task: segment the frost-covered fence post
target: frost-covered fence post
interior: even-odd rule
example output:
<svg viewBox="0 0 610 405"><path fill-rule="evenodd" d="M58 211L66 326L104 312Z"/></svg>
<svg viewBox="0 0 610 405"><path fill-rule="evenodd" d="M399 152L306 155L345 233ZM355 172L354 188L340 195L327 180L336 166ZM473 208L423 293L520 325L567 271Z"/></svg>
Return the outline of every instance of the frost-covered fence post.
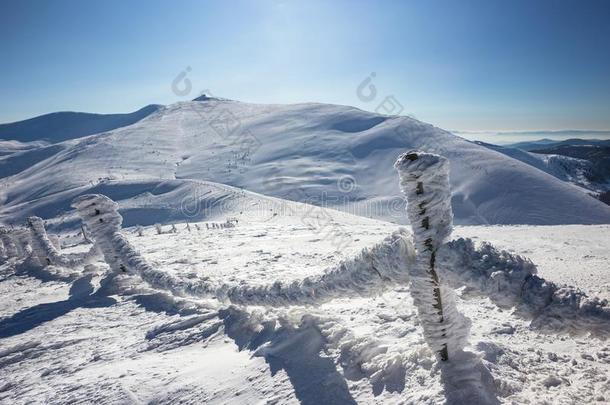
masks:
<svg viewBox="0 0 610 405"><path fill-rule="evenodd" d="M30 234L30 244L32 251L32 256L40 266L46 266L52 263L47 255L45 247L46 243L51 244L46 235L42 219L38 217L29 217L27 220L28 230ZM44 238L42 235L44 232Z"/></svg>
<svg viewBox="0 0 610 405"><path fill-rule="evenodd" d="M407 199L407 212L413 230L415 246L417 253L415 266L410 267L410 277L411 293L417 308L427 342L443 361L447 361L452 353L462 351L469 329L463 325L465 321L457 311L452 291L442 285L436 266L436 250L446 241L452 230L452 215L449 179L449 164L447 159L439 155L415 151L401 154L395 164L400 177L400 186Z"/></svg>
<svg viewBox="0 0 610 405"><path fill-rule="evenodd" d="M62 254L58 247L53 242L46 232L43 220L38 217L33 216L28 218L28 225L30 229L32 250L38 261L43 266L48 264L59 265L67 267L74 267L86 264L97 255L97 248L95 244L91 247L89 251L84 253L68 254Z"/></svg>
<svg viewBox="0 0 610 405"><path fill-rule="evenodd" d="M118 253L114 247L113 238L118 234L122 222L122 218L117 211L118 205L106 196L94 194L95 195L83 195L73 200L72 205L76 210L83 222L90 231L104 257L106 262L114 272L122 272L126 271L126 267L121 261Z"/></svg>
<svg viewBox="0 0 610 405"><path fill-rule="evenodd" d="M2 242L4 249L3 255L8 258L17 257L18 255L18 251L17 247L14 242L12 237L10 235L10 229L4 226L0 226L0 239Z"/></svg>
<svg viewBox="0 0 610 405"><path fill-rule="evenodd" d="M17 251L16 257L20 258L33 259L35 263L38 259L32 256L31 237L29 229L22 227L17 227L10 230L9 236L13 241Z"/></svg>

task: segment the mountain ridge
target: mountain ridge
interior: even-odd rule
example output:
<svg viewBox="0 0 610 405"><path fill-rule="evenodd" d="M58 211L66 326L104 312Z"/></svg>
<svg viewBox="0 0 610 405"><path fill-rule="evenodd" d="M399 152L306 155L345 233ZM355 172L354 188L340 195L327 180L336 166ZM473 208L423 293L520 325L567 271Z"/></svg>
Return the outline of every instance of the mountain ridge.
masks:
<svg viewBox="0 0 610 405"><path fill-rule="evenodd" d="M111 130L130 125L159 110L163 106L155 104L150 104L131 113L103 114L68 111L55 112L38 116L25 120L8 123L0 124L0 139L23 142L42 141L56 143Z"/></svg>
<svg viewBox="0 0 610 405"><path fill-rule="evenodd" d="M60 150L1 180L0 200L4 202L0 215L21 221L35 200L40 208L47 199L52 204L54 194L77 188L86 190L104 182L180 180L212 181L275 197L334 208L363 216L404 223L404 202L398 188L398 178L392 166L398 154L411 148L442 154L450 160L454 212L458 224L523 224L610 223L610 208L569 184L524 163L435 127L408 117L386 116L360 110L354 107L315 103L289 104L256 104L217 99L201 101L180 102L163 107L129 126L59 143Z"/></svg>

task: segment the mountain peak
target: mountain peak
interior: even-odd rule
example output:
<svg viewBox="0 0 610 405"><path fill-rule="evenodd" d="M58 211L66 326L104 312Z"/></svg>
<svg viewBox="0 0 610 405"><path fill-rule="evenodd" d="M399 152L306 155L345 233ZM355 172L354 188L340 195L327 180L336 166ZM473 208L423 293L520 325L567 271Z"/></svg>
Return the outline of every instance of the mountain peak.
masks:
<svg viewBox="0 0 610 405"><path fill-rule="evenodd" d="M217 101L231 101L228 99L219 97L215 97L209 94L203 93L201 95L191 101L197 101L201 102L214 100Z"/></svg>

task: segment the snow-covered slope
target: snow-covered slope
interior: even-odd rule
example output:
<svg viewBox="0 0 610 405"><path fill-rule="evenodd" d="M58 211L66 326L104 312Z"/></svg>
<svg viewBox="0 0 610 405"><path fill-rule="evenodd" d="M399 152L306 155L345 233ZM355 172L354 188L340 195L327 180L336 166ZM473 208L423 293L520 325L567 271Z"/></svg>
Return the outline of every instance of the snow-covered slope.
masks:
<svg viewBox="0 0 610 405"><path fill-rule="evenodd" d="M404 203L397 186L398 180L392 165L399 153L414 148L444 155L450 159L454 210L457 224L523 224L610 223L610 208L575 188L536 168L427 124L405 117L388 117L362 111L351 107L321 104L261 105L206 98L201 101L183 102L165 107L132 125L107 132L56 144L56 150L37 149L24 152L28 157L4 157L23 162L23 170L14 173L15 162L0 166L11 177L5 177L0 185L1 214L5 221L20 221L28 214L35 213L47 218L61 213L75 193L83 193L105 187L129 189L130 197L136 197L137 187L121 187L122 182L149 184L163 180L203 180L232 185L267 195L339 208L361 215L401 222L405 220Z"/></svg>
<svg viewBox="0 0 610 405"><path fill-rule="evenodd" d="M586 190L593 192L599 192L605 190L606 186L605 182L601 184L595 181L595 171L592 161L554 154L539 154L512 147L508 147L489 144L477 141L476 143L532 166L553 176L562 181L576 185Z"/></svg>
<svg viewBox="0 0 610 405"><path fill-rule="evenodd" d="M458 403L454 395L461 388L451 384L425 342L407 285L398 285L379 296L336 299L319 306L274 307L232 306L217 300L183 299L145 284L137 277L122 273L113 280L103 279L108 266L100 261L83 268L68 269L53 267L38 270L8 262L0 266L0 402L15 404L37 403L274 404L429 404ZM301 216L291 214L301 205L287 202L288 212L266 218L248 214L233 228L209 228L215 221L178 225L177 232L156 233L155 227L146 227L140 237L133 228L122 231L156 270L184 279L197 276L234 283L268 284L276 280L288 281L322 273L363 248L372 246L396 229L395 225L319 208L317 212L350 232L351 242L340 251L319 230L303 225ZM605 339L597 337L578 337L535 330L521 312L501 309L486 297L473 296L467 291L460 291L459 309L473 321L470 349L479 353L488 372L482 379L500 403L603 403L608 400L610 355ZM608 226L506 227L459 227L454 234L490 240L519 253L534 253L543 277L556 282L578 281L578 286L603 298L610 297L607 271L609 245ZM64 252L83 250L83 246L67 246L75 238L63 234ZM237 216L242 208L227 209L223 215ZM518 237L518 244L513 244L510 237ZM217 221L228 219L219 214Z"/></svg>
<svg viewBox="0 0 610 405"><path fill-rule="evenodd" d="M99 114L76 112L59 112L47 114L21 121L4 124L0 124L0 140L11 140L23 142L38 141L42 140L47 142L54 143L111 130L132 124L158 110L162 106L156 105L148 105L132 113L120 114Z"/></svg>
<svg viewBox="0 0 610 405"><path fill-rule="evenodd" d="M43 147L43 146L47 145L47 142L43 141L23 142L6 140L0 140L0 156L8 155L19 152L35 148Z"/></svg>
<svg viewBox="0 0 610 405"><path fill-rule="evenodd" d="M190 222L204 219L211 220L233 216L239 218L243 214L267 219L287 210L287 201L265 196L217 183L193 180L154 180L144 181L128 180L124 181L108 181L100 183L93 187L85 186L55 193L41 199L34 198L29 202L14 206L15 214L10 207L5 208L6 217L30 216L34 215L50 218L46 224L53 229L76 228L79 220L71 210L70 203L76 196L88 193L98 193L108 196L119 203L125 226L140 225L151 225L157 223ZM294 204L290 207L302 206ZM307 207L300 208L304 212Z"/></svg>

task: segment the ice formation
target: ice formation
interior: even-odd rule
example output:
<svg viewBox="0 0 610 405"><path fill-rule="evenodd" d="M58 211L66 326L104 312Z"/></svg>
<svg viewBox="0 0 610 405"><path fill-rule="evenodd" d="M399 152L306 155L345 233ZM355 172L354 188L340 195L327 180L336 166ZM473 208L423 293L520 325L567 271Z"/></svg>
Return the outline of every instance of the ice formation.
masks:
<svg viewBox="0 0 610 405"><path fill-rule="evenodd" d="M528 259L495 248L487 242L476 248L472 240L460 238L447 243L438 252L437 262L441 273L454 288L466 286L482 295L487 296L497 305L503 308L517 307L520 312L532 319L532 326L542 330L575 334L589 333L602 337L610 335L610 307L607 301L594 297L589 297L583 292L568 286L559 286L536 275L536 266Z"/></svg>
<svg viewBox="0 0 610 405"><path fill-rule="evenodd" d="M84 265L91 261L98 253L97 246L93 245L87 252L74 254L62 254L46 233L43 220L41 218L33 216L28 218L28 223L31 233L31 237L33 254L36 256L41 264L48 264L59 265L71 268Z"/></svg>
<svg viewBox="0 0 610 405"><path fill-rule="evenodd" d="M447 159L438 155L416 151L401 154L395 164L400 176L400 186L408 201L407 212L413 231L414 242L417 253L415 265L409 268L411 292L421 320L426 341L442 360L447 360L452 353L461 351L467 342L468 324L463 317L458 313L452 291L442 284L436 267L436 257L437 251L450 235L452 230L452 217L449 178L449 164Z"/></svg>
<svg viewBox="0 0 610 405"><path fill-rule="evenodd" d="M14 240L13 239L10 234L10 229L4 226L0 226L0 240L2 241L3 249L2 255L7 258L17 257L20 254Z"/></svg>
<svg viewBox="0 0 610 405"><path fill-rule="evenodd" d="M367 296L379 294L391 285L404 284L409 280L408 269L413 263L414 252L407 231L402 227L379 244L369 249L365 249L354 258L347 260L319 275L308 277L289 283L276 282L259 286L243 285L232 285L219 281L212 281L208 279L183 279L154 268L143 258L120 232L122 218L117 209L118 205L104 195L84 195L76 199L73 203L83 221L91 231L104 256L105 260L115 272L132 272L154 287L168 290L179 296L191 296L205 298L215 298L241 305L316 305L339 297L360 296Z"/></svg>

